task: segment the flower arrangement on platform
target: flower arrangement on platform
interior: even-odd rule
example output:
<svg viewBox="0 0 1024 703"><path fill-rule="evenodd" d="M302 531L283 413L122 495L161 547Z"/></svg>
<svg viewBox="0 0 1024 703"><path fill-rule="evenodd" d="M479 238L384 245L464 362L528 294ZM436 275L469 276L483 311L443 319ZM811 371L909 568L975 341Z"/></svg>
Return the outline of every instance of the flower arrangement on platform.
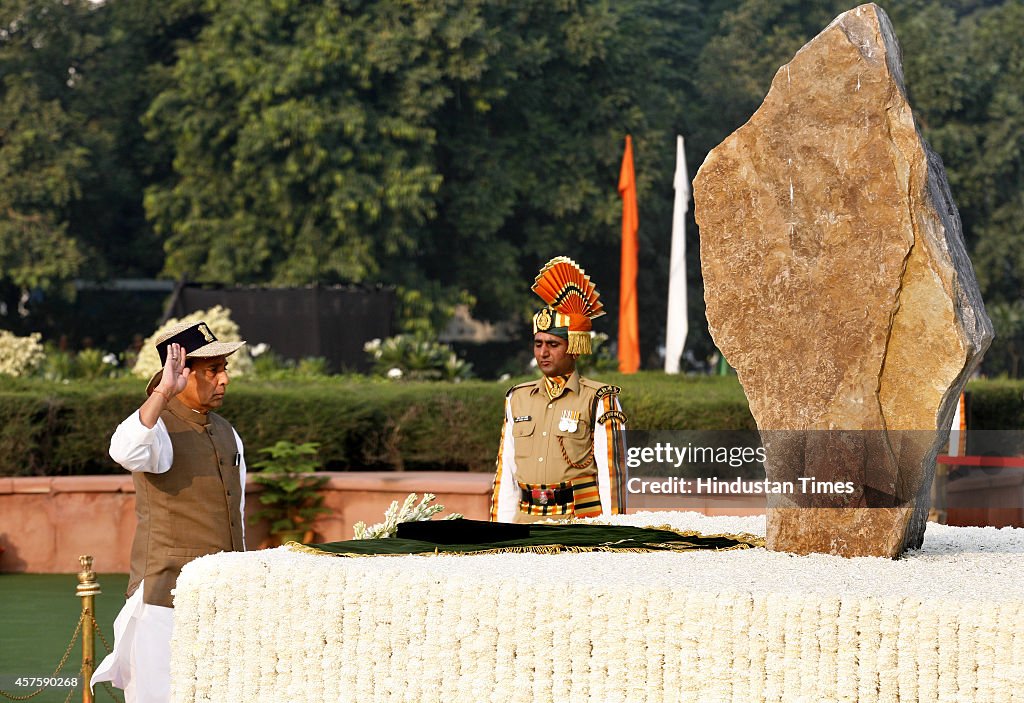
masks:
<svg viewBox="0 0 1024 703"><path fill-rule="evenodd" d="M425 493L419 503L416 505L417 493L410 493L400 508L397 500L393 501L385 513L384 521L368 527L364 521L357 522L353 527L356 539L370 539L391 538L396 535L398 523L430 520L433 516L444 510L444 505L430 505L436 498L435 494ZM447 520L464 518L463 514L453 513L441 519Z"/></svg>

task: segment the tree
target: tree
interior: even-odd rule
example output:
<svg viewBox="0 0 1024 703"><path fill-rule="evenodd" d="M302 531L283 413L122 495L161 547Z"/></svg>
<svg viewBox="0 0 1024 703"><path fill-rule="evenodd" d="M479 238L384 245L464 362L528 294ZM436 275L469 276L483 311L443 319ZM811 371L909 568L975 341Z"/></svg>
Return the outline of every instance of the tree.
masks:
<svg viewBox="0 0 1024 703"><path fill-rule="evenodd" d="M958 161L959 187L955 192L967 232L974 244L973 259L986 301L1011 302L1024 298L1024 138L1024 48L1019 40L1024 28L1024 2L1016 0L978 14L969 29L967 88L956 126L958 152L952 157Z"/></svg>
<svg viewBox="0 0 1024 703"><path fill-rule="evenodd" d="M81 44L67 41L66 27L81 15L82 8L73 4L27 2L4 5L0 15L0 194L0 284L4 289L4 298L18 297L22 309L31 289L47 290L56 288L78 271L83 259L81 244L67 231L69 204L81 194L81 179L88 162L88 144L77 127L79 116L66 108L66 95L75 83L74 67L66 56Z"/></svg>
<svg viewBox="0 0 1024 703"><path fill-rule="evenodd" d="M192 40L205 22L201 0L118 0L93 6L83 26L99 37L94 49L79 64L73 105L97 135L91 146L90 167L83 176L81 196L73 202L70 218L74 233L90 247L89 277L101 280L110 277L152 277L163 268L162 243L145 217L143 194L147 185L164 180L170 174L173 151L164 143L147 141L141 119L158 93L171 81L169 67L175 63L177 50Z"/></svg>
<svg viewBox="0 0 1024 703"><path fill-rule="evenodd" d="M295 284L366 280L378 274L381 260L415 254L415 229L436 213L434 198L442 180L430 158L435 135L426 118L450 95L446 80L475 70L476 43L487 39L473 20L475 2L460 10L441 0L424 4L336 2L313 4L260 0L250 3L214 3L210 22L194 45L184 50L173 71L174 85L156 97L147 117L150 139L173 143L175 174L171 181L151 187L146 196L147 212L166 242L166 273L202 281Z"/></svg>
<svg viewBox="0 0 1024 703"><path fill-rule="evenodd" d="M0 244L0 311L7 309L6 326L45 330L73 290L68 283L74 277L101 279L117 275L153 276L163 266L160 248L143 216L142 189L148 179L160 176L161 146L145 143L139 119L160 83L159 67L173 58L173 45L188 36L196 22L200 0L176 0L159 4L141 0L125 0L100 4L82 0L16 0L0 7Z"/></svg>
<svg viewBox="0 0 1024 703"><path fill-rule="evenodd" d="M646 201L652 232L667 243L675 114L679 113L671 59L672 25L659 24L664 18L697 14L693 5L647 0L614 4L532 1L329 2L323 5L266 1L214 4L208 25L174 68L174 85L156 99L147 118L151 139L175 145L175 177L148 190L146 211L167 242L166 273L209 281L295 283L380 280L450 298L468 290L483 317L504 319L533 305L526 283L553 254L573 254L613 292L618 272L617 177L624 135L631 131L637 144L641 195L659 182L663 192Z"/></svg>
<svg viewBox="0 0 1024 703"><path fill-rule="evenodd" d="M7 76L2 83L3 96L0 102L0 123L7 126L0 131L0 270L5 282L26 291L33 288L48 289L74 276L83 258L78 243L67 234L65 215L68 204L79 192L79 175L87 161L87 150L73 139L74 118L63 111L58 101L42 99L36 87L18 78Z"/></svg>

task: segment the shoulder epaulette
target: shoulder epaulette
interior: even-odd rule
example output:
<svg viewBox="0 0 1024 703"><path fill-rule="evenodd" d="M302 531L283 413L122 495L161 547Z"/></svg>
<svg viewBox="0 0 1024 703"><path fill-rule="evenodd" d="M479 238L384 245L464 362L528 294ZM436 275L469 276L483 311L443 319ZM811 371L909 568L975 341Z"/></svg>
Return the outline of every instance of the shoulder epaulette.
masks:
<svg viewBox="0 0 1024 703"><path fill-rule="evenodd" d="M532 381L531 382L527 382L513 386L505 393L506 397L510 396L513 392L521 388L533 385L536 382Z"/></svg>
<svg viewBox="0 0 1024 703"><path fill-rule="evenodd" d="M580 377L580 385L599 391L602 389L613 389L616 393L620 390L618 387L599 381L592 380L587 378Z"/></svg>

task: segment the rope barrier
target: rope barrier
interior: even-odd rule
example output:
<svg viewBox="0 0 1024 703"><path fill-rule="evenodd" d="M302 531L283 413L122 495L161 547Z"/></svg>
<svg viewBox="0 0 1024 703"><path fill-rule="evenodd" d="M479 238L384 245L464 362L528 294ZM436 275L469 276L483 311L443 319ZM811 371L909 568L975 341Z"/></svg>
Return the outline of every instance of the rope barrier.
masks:
<svg viewBox="0 0 1024 703"><path fill-rule="evenodd" d="M102 632L99 625L92 614L89 615L95 628L95 631L99 636L104 645L105 649L108 654L112 653L113 649L106 639Z"/></svg>
<svg viewBox="0 0 1024 703"><path fill-rule="evenodd" d="M73 636L68 644L64 654L56 668L49 678L56 678L59 673L67 661L74 645L78 639L85 617L84 613L79 617ZM0 689L0 696L15 701L21 701L28 700L37 696L49 687L43 686L31 693L23 696L15 695ZM72 688L68 696L68 701L74 689Z"/></svg>

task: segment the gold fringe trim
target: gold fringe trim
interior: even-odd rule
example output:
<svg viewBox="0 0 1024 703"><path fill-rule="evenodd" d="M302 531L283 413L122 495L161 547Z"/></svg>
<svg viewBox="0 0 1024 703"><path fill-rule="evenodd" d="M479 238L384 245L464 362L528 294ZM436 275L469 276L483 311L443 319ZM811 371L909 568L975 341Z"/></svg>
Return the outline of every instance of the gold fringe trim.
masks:
<svg viewBox="0 0 1024 703"><path fill-rule="evenodd" d="M460 552L442 552L437 548L431 552L400 554L361 554L328 552L289 540L284 546L295 552L324 556L356 558L365 557L428 556L469 556L493 554L521 554L525 553L550 555L570 553L609 552L634 553L651 553L661 551L683 552L708 549L689 543L655 543L650 546L658 548L621 548L610 545L580 546L553 545L532 545ZM730 539L739 542L733 546L713 549L712 551L728 551L761 547L765 547L765 539L747 533L706 535L695 531L682 532L667 526L649 526L644 529L654 529L668 531L683 537L720 538Z"/></svg>
<svg viewBox="0 0 1024 703"><path fill-rule="evenodd" d="M568 331L568 344L567 353L575 355L588 355L592 353L591 336L589 331Z"/></svg>
<svg viewBox="0 0 1024 703"><path fill-rule="evenodd" d="M766 548L766 539L764 538L747 533L728 533L706 534L695 531L682 531L674 529L667 525L662 525L658 526L647 526L647 529L652 529L668 531L683 537L726 538L742 543L743 544L727 548L719 551L724 551L734 549L757 548ZM607 523L591 523L594 524L606 524L609 526L618 526Z"/></svg>

